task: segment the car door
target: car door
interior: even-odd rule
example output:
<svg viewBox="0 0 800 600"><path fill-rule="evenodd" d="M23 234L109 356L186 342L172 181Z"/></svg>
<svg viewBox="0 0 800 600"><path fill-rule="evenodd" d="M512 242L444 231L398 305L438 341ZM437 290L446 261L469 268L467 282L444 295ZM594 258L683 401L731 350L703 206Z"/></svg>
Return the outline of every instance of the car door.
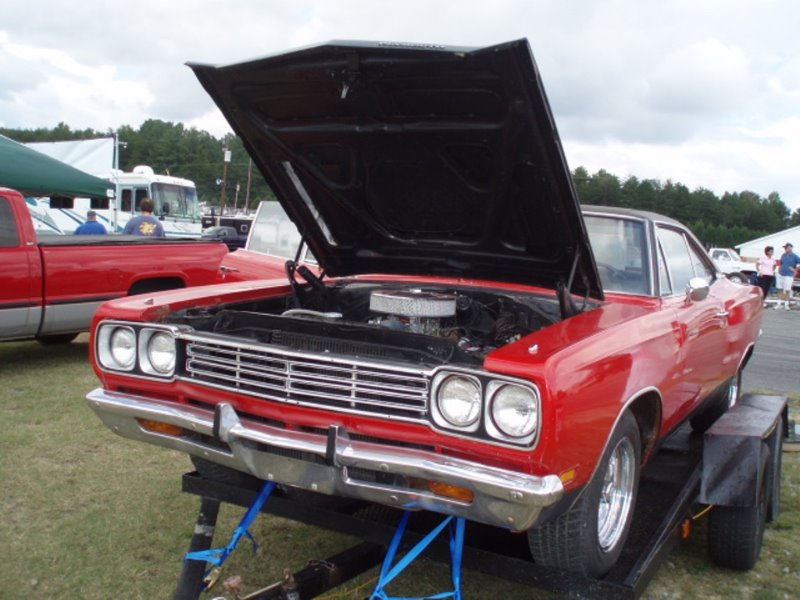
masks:
<svg viewBox="0 0 800 600"><path fill-rule="evenodd" d="M9 197L0 196L0 339L31 337L37 333L41 316L41 269L37 247L34 241L22 239Z"/></svg>
<svg viewBox="0 0 800 600"><path fill-rule="evenodd" d="M671 386L677 397L675 401L665 403L665 426L669 428L683 420L699 402L728 377L724 363L726 347L725 332L727 325L727 315L722 299L715 294L715 270L713 265L694 239L683 229L660 223L656 229L658 252L659 287L664 303L672 309L675 316L673 330L677 343L676 369L672 376L674 380ZM692 300L686 295L690 280L703 279L709 286L709 293L704 299Z"/></svg>

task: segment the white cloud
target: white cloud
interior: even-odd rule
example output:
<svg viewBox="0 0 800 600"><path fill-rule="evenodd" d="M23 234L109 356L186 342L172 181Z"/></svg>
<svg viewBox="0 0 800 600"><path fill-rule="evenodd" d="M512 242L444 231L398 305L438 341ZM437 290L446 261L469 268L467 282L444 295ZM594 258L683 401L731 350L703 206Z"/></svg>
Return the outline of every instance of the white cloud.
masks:
<svg viewBox="0 0 800 600"><path fill-rule="evenodd" d="M412 41L481 46L527 36L535 54L571 164L604 169L622 175L667 178L716 191L750 189L764 195L776 189L788 205L800 208L800 183L795 182L798 151L797 108L800 97L800 5L790 0L664 0L658 3L624 0L553 2L549 0L466 0L457 3L432 0L409 0L399 3L364 0L240 0L221 5L217 0L141 1L131 6L98 0L71 3L50 1L32 11L29 0L4 0L0 32L0 126L25 128L52 127L61 120L74 128L108 129L124 125L138 126L147 117L178 121L221 135L229 129L184 62L191 61L224 64L333 39Z"/></svg>

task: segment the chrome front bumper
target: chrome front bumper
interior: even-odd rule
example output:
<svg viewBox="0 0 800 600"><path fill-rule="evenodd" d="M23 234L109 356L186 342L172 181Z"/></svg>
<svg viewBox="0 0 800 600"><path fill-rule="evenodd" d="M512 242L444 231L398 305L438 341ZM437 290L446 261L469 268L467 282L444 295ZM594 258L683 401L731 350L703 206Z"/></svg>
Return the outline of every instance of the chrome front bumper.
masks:
<svg viewBox="0 0 800 600"><path fill-rule="evenodd" d="M562 483L556 475L540 477L489 466L428 451L353 440L340 427L332 427L326 435L284 429L240 418L229 404L220 404L216 413L203 408L112 392L99 388L87 394L87 402L110 429L125 437L179 450L255 476L261 479L326 494L360 499L405 509L422 509L456 516L517 531L527 530L535 523L542 509L558 501L563 493ZM408 479L432 481L468 489L475 497L466 502L407 485ZM177 437L144 429L137 419L157 421L178 426L185 430L225 442L227 449L188 435ZM376 474L375 478L363 477L364 473Z"/></svg>

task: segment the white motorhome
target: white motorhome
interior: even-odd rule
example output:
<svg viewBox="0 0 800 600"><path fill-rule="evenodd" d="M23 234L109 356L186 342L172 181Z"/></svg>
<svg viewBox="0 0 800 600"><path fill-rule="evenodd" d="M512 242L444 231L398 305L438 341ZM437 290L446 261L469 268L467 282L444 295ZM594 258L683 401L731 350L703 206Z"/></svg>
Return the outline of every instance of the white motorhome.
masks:
<svg viewBox="0 0 800 600"><path fill-rule="evenodd" d="M195 185L193 181L179 177L155 174L150 166L136 166L131 173L115 171L110 178L115 185L116 193L115 206L108 217L116 231L122 231L125 225L139 210L139 204L144 197L150 197L155 203L154 215L161 220L167 236L199 237L201 230L201 213Z"/></svg>
<svg viewBox="0 0 800 600"><path fill-rule="evenodd" d="M108 178L112 183L111 188L115 193L114 199L62 198L50 198L50 211L55 221L60 223L58 217L74 220L81 219L71 227L61 227L67 233L71 233L85 218L86 212L90 209L97 211L99 220L112 232L121 233L129 220L139 212L141 200L149 196L154 202L155 207L154 214L162 223L167 237L199 237L201 233L201 214L195 183L190 180L173 176L156 174L151 167L141 165L136 167L129 174L115 169Z"/></svg>

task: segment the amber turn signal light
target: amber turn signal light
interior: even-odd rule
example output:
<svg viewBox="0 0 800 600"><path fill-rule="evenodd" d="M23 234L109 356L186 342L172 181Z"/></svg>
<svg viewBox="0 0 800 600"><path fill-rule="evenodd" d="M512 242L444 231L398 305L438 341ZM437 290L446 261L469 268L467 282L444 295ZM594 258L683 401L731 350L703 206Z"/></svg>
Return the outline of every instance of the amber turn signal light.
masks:
<svg viewBox="0 0 800 600"><path fill-rule="evenodd" d="M182 428L178 426L162 422L145 419L137 419L138 422L143 429L156 433L177 437L181 436L183 432Z"/></svg>
<svg viewBox="0 0 800 600"><path fill-rule="evenodd" d="M467 503L471 503L474 499L474 492L468 489L444 483L432 481L428 481L428 485L430 490L437 495L454 499Z"/></svg>

